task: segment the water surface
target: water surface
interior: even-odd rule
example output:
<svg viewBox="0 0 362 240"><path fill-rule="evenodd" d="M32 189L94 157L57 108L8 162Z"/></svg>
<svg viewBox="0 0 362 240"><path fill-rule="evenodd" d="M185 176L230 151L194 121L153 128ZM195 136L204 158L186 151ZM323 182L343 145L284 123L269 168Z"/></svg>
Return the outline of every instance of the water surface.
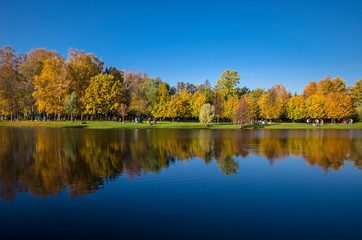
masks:
<svg viewBox="0 0 362 240"><path fill-rule="evenodd" d="M356 130L237 130L133 129L109 130L25 128L0 128L0 239L36 239L122 238L129 239L243 239L360 239L359 229L362 223L362 130Z"/></svg>

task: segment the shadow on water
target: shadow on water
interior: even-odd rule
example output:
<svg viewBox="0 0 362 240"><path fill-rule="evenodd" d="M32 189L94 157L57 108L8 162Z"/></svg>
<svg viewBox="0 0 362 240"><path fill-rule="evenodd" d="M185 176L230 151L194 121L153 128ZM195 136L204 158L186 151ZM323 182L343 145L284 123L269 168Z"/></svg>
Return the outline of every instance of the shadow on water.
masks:
<svg viewBox="0 0 362 240"><path fill-rule="evenodd" d="M162 129L157 129L83 130L84 124L67 129L55 129L33 128L28 129L12 128L0 128L0 197L5 200L11 200L19 193L24 191L39 197L47 197L56 195L67 189L71 198L94 192L103 186L106 181L114 179L121 175L131 178L149 173L157 174L178 161L187 161L196 157L203 160L206 166L214 161L222 173L226 175L237 174L240 168L238 159L256 155L265 159L273 166L278 162L289 156L297 156L303 158L308 165L318 166L326 172L331 169L337 171L343 167L346 161L351 162L357 169L362 169L362 136L361 131L347 130L317 130L214 130L202 129L198 130Z"/></svg>

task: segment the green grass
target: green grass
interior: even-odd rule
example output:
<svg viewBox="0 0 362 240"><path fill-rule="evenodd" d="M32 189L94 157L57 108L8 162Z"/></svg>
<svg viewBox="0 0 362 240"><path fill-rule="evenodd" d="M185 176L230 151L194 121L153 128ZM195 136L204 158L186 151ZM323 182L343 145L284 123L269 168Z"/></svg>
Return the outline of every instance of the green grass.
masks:
<svg viewBox="0 0 362 240"><path fill-rule="evenodd" d="M182 122L178 124L171 122L160 122L155 125L149 125L145 123L136 124L129 122L127 122L124 124L116 122L106 121L87 122L86 124L80 124L80 121L72 122L68 121L64 122L47 122L25 121L0 121L0 127L39 127L62 128L85 128L96 129L119 128L128 128L132 129L141 128L173 128L196 129L238 129L240 126L229 123L211 124L208 126L199 123L193 122L186 123ZM314 127L305 123L275 123L268 125L244 125L245 128L254 129L252 128L269 129L362 129L362 122L359 122L351 125L343 124L325 124L320 127Z"/></svg>

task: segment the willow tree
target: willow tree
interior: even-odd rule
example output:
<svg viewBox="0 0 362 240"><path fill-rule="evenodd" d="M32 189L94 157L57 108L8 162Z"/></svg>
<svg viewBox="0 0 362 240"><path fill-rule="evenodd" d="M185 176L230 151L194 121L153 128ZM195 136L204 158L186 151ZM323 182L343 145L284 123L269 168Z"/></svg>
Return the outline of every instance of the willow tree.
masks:
<svg viewBox="0 0 362 240"><path fill-rule="evenodd" d="M207 103L208 104L204 104L200 110L200 111L199 117L200 123L204 124L208 124L212 122L214 120L215 116L215 109L212 105Z"/></svg>

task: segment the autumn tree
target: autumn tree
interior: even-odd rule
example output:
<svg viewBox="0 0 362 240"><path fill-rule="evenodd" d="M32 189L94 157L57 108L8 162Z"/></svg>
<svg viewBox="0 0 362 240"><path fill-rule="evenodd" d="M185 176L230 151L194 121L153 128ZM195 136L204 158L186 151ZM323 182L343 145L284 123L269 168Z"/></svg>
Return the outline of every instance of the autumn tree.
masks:
<svg viewBox="0 0 362 240"><path fill-rule="evenodd" d="M272 89L262 96L258 102L259 107L260 111L260 115L262 118L269 119L278 119L282 117L284 113L285 109L285 100L281 97L278 96L277 92Z"/></svg>
<svg viewBox="0 0 362 240"><path fill-rule="evenodd" d="M245 123L249 123L251 119L251 112L249 103L246 101L245 97L241 97L238 102L238 104L236 108L232 114L231 118L234 124L235 124L240 121L240 125L242 128L242 124Z"/></svg>
<svg viewBox="0 0 362 240"><path fill-rule="evenodd" d="M331 75L326 75L325 79L320 81L318 84L318 86L321 92L326 96L330 93L333 92L345 93L346 92L346 88L345 81L344 81L339 77L338 76L334 79L332 80L330 76Z"/></svg>
<svg viewBox="0 0 362 240"><path fill-rule="evenodd" d="M54 118L58 114L64 113L63 104L69 89L69 81L66 77L65 61L64 57L56 56L46 59L43 63L43 68L40 75L34 77L34 86L35 90L33 95L36 99L36 105L38 108L39 112L44 112L47 114L54 114Z"/></svg>
<svg viewBox="0 0 362 240"><path fill-rule="evenodd" d="M89 85L92 77L96 76L103 71L104 63L98 58L94 55L90 53L86 53L82 50L80 51L76 49L69 49L68 53L67 68L67 79L70 80L70 90L76 92L78 96L83 97L85 92ZM85 107L81 104L80 106L83 114Z"/></svg>
<svg viewBox="0 0 362 240"><path fill-rule="evenodd" d="M215 91L213 103L214 108L215 106L215 112L217 121L219 124L219 119L223 116L224 108L224 99L223 94L219 91Z"/></svg>
<svg viewBox="0 0 362 240"><path fill-rule="evenodd" d="M334 88L332 79L331 79L330 75L327 74L324 80L322 80L318 82L318 87L320 88L322 95L323 93L326 97L330 92L333 92Z"/></svg>
<svg viewBox="0 0 362 240"><path fill-rule="evenodd" d="M21 61L21 56L18 52L17 54L10 46L6 46L0 49L0 103L4 113L10 113L12 118L12 113L18 114L21 109L21 103L23 90L24 85L19 76L18 67Z"/></svg>
<svg viewBox="0 0 362 240"><path fill-rule="evenodd" d="M341 78L337 76L337 77L333 79L333 92L344 93L346 92L346 82L341 79Z"/></svg>
<svg viewBox="0 0 362 240"><path fill-rule="evenodd" d="M222 116L227 119L231 119L231 117L236 108L237 108L238 104L238 98L233 96L232 96L225 100L224 107L223 115Z"/></svg>
<svg viewBox="0 0 362 240"><path fill-rule="evenodd" d="M286 117L294 121L306 118L307 114L307 109L304 97L300 95L296 96L295 96L289 99L286 104Z"/></svg>
<svg viewBox="0 0 362 240"><path fill-rule="evenodd" d="M236 85L239 84L240 76L235 70L231 70L229 69L225 71L224 71L220 76L215 89L218 91L222 92L225 97L228 98L229 96L233 96L236 95Z"/></svg>
<svg viewBox="0 0 362 240"><path fill-rule="evenodd" d="M124 124L124 120L125 116L127 116L129 111L128 106L126 104L122 103L121 103L119 107L117 109L117 113L122 116L122 124Z"/></svg>
<svg viewBox="0 0 362 240"><path fill-rule="evenodd" d="M249 105L250 109L250 115L251 119L258 119L260 114L259 106L258 105L257 100L259 99L255 99L252 93L249 93L244 95L245 99Z"/></svg>
<svg viewBox="0 0 362 240"><path fill-rule="evenodd" d="M93 77L92 77L89 85L85 91L84 96L80 99L85 108L84 113L93 115L98 114L102 114L104 115L116 113L117 110L121 103L126 102L122 91L123 86L120 80L114 80L114 77L108 74L102 73L98 75Z"/></svg>
<svg viewBox="0 0 362 240"><path fill-rule="evenodd" d="M212 122L215 117L215 108L210 104L208 103L203 105L200 111L199 117L200 123L204 124L208 124Z"/></svg>
<svg viewBox="0 0 362 240"><path fill-rule="evenodd" d="M169 109L169 116L173 118L177 117L186 118L191 117L191 93L190 93L185 89L178 93L173 96L172 97L168 107Z"/></svg>
<svg viewBox="0 0 362 240"><path fill-rule="evenodd" d="M354 112L353 110L351 98L349 95L342 93L337 92L333 92L329 94L328 95L326 101L325 108L327 117L333 119L349 118Z"/></svg>
<svg viewBox="0 0 362 240"><path fill-rule="evenodd" d="M325 105L326 103L326 98L322 93L318 93L310 96L306 99L306 118L319 119L319 118L322 119L326 117Z"/></svg>
<svg viewBox="0 0 362 240"><path fill-rule="evenodd" d="M21 75L22 80L24 84L24 90L23 95L24 107L25 107L24 111L30 111L31 119L32 121L36 110L35 106L36 100L33 94L35 90L34 84L34 80L35 76L39 76L41 73L44 65L44 61L50 58L59 57L59 53L55 51L48 50L41 48L32 50L24 55L21 63L18 68Z"/></svg>
<svg viewBox="0 0 362 240"><path fill-rule="evenodd" d="M126 74L125 79L125 87L129 92L128 96L129 95L130 97L131 93L135 93L139 94L143 85L147 80L148 78L147 74L140 72L133 72L133 69L131 69L129 73Z"/></svg>
<svg viewBox="0 0 362 240"><path fill-rule="evenodd" d="M170 97L168 91L166 82L162 82L158 87L157 92L156 98L155 98L153 107L152 111L152 115L157 118L164 118L168 116L168 110L170 99Z"/></svg>
<svg viewBox="0 0 362 240"><path fill-rule="evenodd" d="M317 93L319 90L319 88L316 82L315 81L313 82L309 82L307 86L305 88L303 94L305 98L309 98L308 97L313 95Z"/></svg>
<svg viewBox="0 0 362 240"><path fill-rule="evenodd" d="M191 116L197 118L199 117L200 111L202 107L203 107L206 102L206 97L200 91L196 91L192 96L191 103Z"/></svg>

